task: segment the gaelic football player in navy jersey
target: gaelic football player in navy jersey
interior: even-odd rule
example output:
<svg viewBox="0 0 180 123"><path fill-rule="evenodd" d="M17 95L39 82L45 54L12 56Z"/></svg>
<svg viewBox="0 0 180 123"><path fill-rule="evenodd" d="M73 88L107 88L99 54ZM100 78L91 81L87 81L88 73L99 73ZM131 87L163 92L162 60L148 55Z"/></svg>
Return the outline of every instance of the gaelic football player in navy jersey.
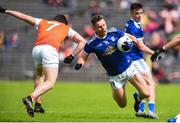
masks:
<svg viewBox="0 0 180 123"><path fill-rule="evenodd" d="M106 71L109 77L109 81L112 87L112 94L114 99L121 108L124 108L127 104L126 94L125 90L126 80L130 80L128 81L138 90L139 94L138 96L137 94L135 105L138 111L138 109L139 105L142 99L150 97L149 96L149 90L147 85L145 81L141 75L136 69L133 63L131 58L119 50L117 48L117 41L121 38L125 36L130 36L131 39L134 38L129 35L128 35L121 31L115 28L110 28L112 29L108 30L107 29L106 21L105 21L102 15L97 15L93 17L91 21L93 26L96 33L90 39L86 44L82 53L76 64L75 69L78 70L83 66L88 57L90 53L95 53L95 54L102 65ZM136 40L136 37L135 39L132 40Z"/></svg>
<svg viewBox="0 0 180 123"><path fill-rule="evenodd" d="M158 119L158 117L155 113L155 82L153 79L150 69L146 63L143 58L144 56L144 54L142 50L140 49L135 45L134 45L131 51L126 54L129 55L133 61L134 65L143 77L145 80L147 84L150 91L150 95L148 99L148 113L145 112L145 100L142 101L139 106L139 110L137 111L136 112L136 116L142 117L146 117L156 119ZM138 43L143 45L144 43L143 44L144 33L142 28L140 24L141 18L143 14L143 8L142 4L138 3L132 3L130 9L131 17L127 22L125 25L125 32L130 34L134 36L138 39ZM147 54L153 55L154 53L154 51L145 46L150 52ZM137 96L138 94L139 93L134 93L134 96ZM146 50L145 52L147 53Z"/></svg>

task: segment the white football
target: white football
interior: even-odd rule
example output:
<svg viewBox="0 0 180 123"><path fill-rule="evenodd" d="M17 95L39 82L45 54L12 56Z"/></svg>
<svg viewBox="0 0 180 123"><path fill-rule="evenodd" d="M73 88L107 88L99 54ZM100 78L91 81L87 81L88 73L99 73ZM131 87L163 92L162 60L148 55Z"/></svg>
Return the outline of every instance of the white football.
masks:
<svg viewBox="0 0 180 123"><path fill-rule="evenodd" d="M117 47L120 51L124 52L128 52L132 49L133 45L133 44L132 40L128 37L126 36L122 36L124 37L119 38L117 42Z"/></svg>

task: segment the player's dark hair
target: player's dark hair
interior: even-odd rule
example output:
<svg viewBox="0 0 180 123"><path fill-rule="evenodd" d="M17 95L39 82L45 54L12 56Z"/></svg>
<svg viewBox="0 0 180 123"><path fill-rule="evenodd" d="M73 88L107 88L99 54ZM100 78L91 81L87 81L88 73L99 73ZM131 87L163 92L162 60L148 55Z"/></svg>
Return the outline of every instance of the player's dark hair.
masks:
<svg viewBox="0 0 180 123"><path fill-rule="evenodd" d="M102 19L104 19L103 15L96 15L92 17L91 22L94 27L96 23Z"/></svg>
<svg viewBox="0 0 180 123"><path fill-rule="evenodd" d="M142 9L143 7L144 6L140 3L132 3L130 7L130 11L133 12L135 10Z"/></svg>
<svg viewBox="0 0 180 123"><path fill-rule="evenodd" d="M57 15L52 19L58 21L67 25L68 25L68 22L65 16L66 15L57 14L59 15Z"/></svg>

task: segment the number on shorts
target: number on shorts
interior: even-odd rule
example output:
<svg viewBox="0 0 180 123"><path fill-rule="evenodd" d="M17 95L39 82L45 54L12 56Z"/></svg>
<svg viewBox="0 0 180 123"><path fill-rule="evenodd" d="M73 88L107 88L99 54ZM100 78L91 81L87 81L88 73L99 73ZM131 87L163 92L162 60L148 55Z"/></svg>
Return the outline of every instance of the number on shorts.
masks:
<svg viewBox="0 0 180 123"><path fill-rule="evenodd" d="M52 24L45 30L48 31L49 31L53 28L60 25L59 23L55 22L48 22L48 24Z"/></svg>

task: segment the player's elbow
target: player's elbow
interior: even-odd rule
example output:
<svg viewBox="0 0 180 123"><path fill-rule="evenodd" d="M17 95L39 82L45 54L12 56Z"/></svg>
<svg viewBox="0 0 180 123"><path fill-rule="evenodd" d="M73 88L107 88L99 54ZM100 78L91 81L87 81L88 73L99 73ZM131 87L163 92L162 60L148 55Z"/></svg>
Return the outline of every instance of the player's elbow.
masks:
<svg viewBox="0 0 180 123"><path fill-rule="evenodd" d="M78 46L81 51L84 49L85 45L85 40L84 42L83 40L79 42Z"/></svg>
<svg viewBox="0 0 180 123"><path fill-rule="evenodd" d="M83 46L81 47L84 47L86 43L86 41L84 39L80 41L81 45Z"/></svg>

